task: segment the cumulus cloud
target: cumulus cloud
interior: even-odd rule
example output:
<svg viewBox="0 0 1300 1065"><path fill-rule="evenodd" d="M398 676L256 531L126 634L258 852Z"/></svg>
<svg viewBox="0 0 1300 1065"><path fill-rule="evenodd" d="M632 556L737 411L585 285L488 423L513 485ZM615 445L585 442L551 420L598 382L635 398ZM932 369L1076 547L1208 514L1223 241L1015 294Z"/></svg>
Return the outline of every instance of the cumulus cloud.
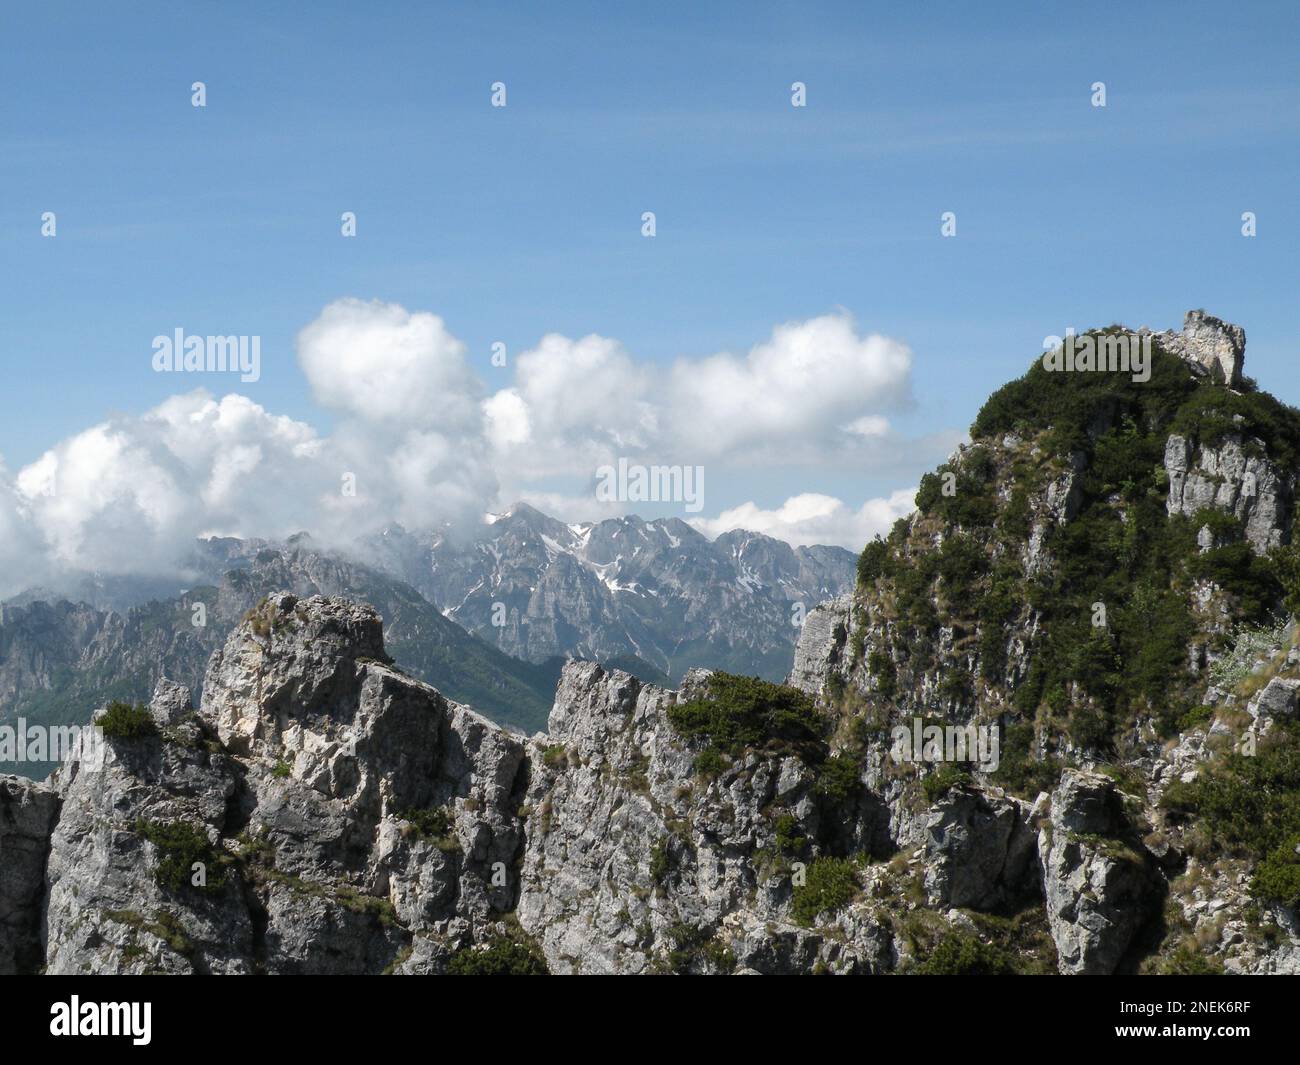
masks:
<svg viewBox="0 0 1300 1065"><path fill-rule="evenodd" d="M901 342L878 335L859 335L850 315L839 313L777 326L770 338L743 355L722 353L699 359L680 359L668 366L638 362L615 341L594 335L575 340L552 334L519 357L515 383L485 402L489 437L503 467L524 478L564 473L585 476L621 456L656 463L755 465L760 463L845 464L862 459L876 441L891 436L888 413L910 403L911 351Z"/></svg>
<svg viewBox="0 0 1300 1065"><path fill-rule="evenodd" d="M849 315L841 313L778 326L770 339L743 356L720 354L701 360L680 360L673 365L668 423L670 438L685 452L712 457L819 462L856 445L863 435L860 426L871 424L875 436L886 432L889 424L880 412L896 408L908 400L912 352L902 343L879 335L859 336Z"/></svg>
<svg viewBox="0 0 1300 1065"><path fill-rule="evenodd" d="M482 385L465 360L465 345L450 333L441 317L425 312L412 313L396 304L347 298L333 302L299 334L297 348L299 363L317 400L323 405L371 423L395 422L405 426L440 426L445 431L475 431L480 423Z"/></svg>
<svg viewBox="0 0 1300 1065"><path fill-rule="evenodd" d="M621 454L642 453L662 440L658 426L659 407L654 397L662 371L636 362L617 341L594 335L575 340L551 333L517 359L514 385L495 393L484 405L489 437L497 453L499 466L517 482L560 474L592 475L596 467Z"/></svg>
<svg viewBox="0 0 1300 1065"><path fill-rule="evenodd" d="M243 396L229 395L218 401L202 390L171 398L139 418L120 418L92 427L64 441L19 472L13 484L0 489L0 497L12 496L29 546L38 543L51 568L121 573L168 567L189 551L195 536L211 533L283 535L287 513L316 511L311 493L325 491L326 479L317 460L324 444L308 425L270 414Z"/></svg>
<svg viewBox="0 0 1300 1065"><path fill-rule="evenodd" d="M896 491L886 498L873 498L855 510L837 498L821 494L809 493L792 496L776 509L763 509L751 501L723 512L717 518L691 519L690 523L706 535L714 537L733 529L744 529L765 534L788 542L795 547L819 544L838 545L857 552L874 536L887 534L894 523L915 509L915 488Z"/></svg>
<svg viewBox="0 0 1300 1065"><path fill-rule="evenodd" d="M201 389L175 396L138 416L115 417L64 440L14 475L0 466L0 597L61 572L154 573L182 564L196 536L215 535L280 537L303 529L338 545L393 520L412 528L464 526L523 497L569 521L610 516L629 508L554 492L556 480L594 484L596 469L621 457L653 464L706 464L713 485L728 467L770 463L788 471L801 463L888 464L905 448L888 417L908 402L912 353L897 340L859 333L847 313L781 325L751 351L664 364L638 359L613 338L548 335L517 359L513 384L489 395L467 360L465 346L438 316L383 302L346 299L329 304L298 336L297 359L314 398L337 415L329 435L236 394L216 398ZM798 543L838 543L855 549L911 507L910 491L852 508L830 496L796 495L772 511L751 502L695 524L712 535L741 525Z"/></svg>

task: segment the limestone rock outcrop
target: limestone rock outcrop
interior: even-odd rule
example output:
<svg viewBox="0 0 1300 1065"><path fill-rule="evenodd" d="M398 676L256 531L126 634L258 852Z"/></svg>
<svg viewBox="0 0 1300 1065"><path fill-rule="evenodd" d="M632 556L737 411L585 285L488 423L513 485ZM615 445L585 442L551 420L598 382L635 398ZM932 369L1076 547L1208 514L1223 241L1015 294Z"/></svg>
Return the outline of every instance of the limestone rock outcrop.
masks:
<svg viewBox="0 0 1300 1065"><path fill-rule="evenodd" d="M458 951L487 936L519 892L516 861L522 840L523 741L388 664L380 619L373 609L339 599L278 594L267 599L237 628L211 663L198 713L182 704L184 690L163 682L150 707L156 734L107 741L103 764L68 762L53 777L63 807L50 841L45 921L46 967L51 973L114 972L313 973L439 969Z"/></svg>
<svg viewBox="0 0 1300 1065"><path fill-rule="evenodd" d="M1155 334L1166 349L1189 362L1202 374L1214 375L1216 379L1234 389L1241 386L1246 341L1245 332L1241 326L1228 323L1200 309L1187 311L1181 332L1167 331Z"/></svg>
<svg viewBox="0 0 1300 1065"><path fill-rule="evenodd" d="M1113 974L1144 924L1150 920L1159 902L1158 883L1149 857L1133 836L1125 816L1121 797L1112 780L1098 773L1067 770L1051 798L1049 819L1040 832L1039 847L1048 920L1058 954L1060 971L1066 974Z"/></svg>
<svg viewBox="0 0 1300 1065"><path fill-rule="evenodd" d="M50 787L20 777L0 775L0 976L33 971L41 964L39 928L44 876L51 832L58 812L58 797Z"/></svg>

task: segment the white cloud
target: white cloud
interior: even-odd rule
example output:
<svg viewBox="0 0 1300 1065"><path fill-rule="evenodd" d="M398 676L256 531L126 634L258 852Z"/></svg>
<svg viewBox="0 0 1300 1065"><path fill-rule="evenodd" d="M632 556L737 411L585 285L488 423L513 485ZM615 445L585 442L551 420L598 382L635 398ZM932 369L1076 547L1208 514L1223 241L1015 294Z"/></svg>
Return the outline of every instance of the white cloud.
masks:
<svg viewBox="0 0 1300 1065"><path fill-rule="evenodd" d="M425 312L410 313L399 305L348 298L333 302L298 335L298 360L317 399L324 405L375 424L391 420L406 425L437 426L446 431L474 431L480 420L481 383L465 362L465 345L448 331L441 317Z"/></svg>
<svg viewBox="0 0 1300 1065"><path fill-rule="evenodd" d="M593 483L596 468L621 456L651 464L705 465L715 487L731 468L761 464L786 474L802 463L825 463L878 472L898 464L912 443L894 433L888 415L909 401L911 352L900 342L858 332L844 313L785 324L745 355L722 354L664 364L637 359L615 340L594 335L575 340L551 333L517 359L513 384L489 396L466 360L466 348L436 315L381 302L346 299L329 304L298 336L298 361L316 399L338 414L329 436L236 394L217 398L201 390L178 395L139 416L114 418L64 440L13 476L0 465L0 598L61 572L158 573L180 565L198 535L281 536L304 529L326 542L340 543L394 520L412 528L473 521L523 498L567 520L608 516L628 508L555 493L556 483ZM750 502L695 524L711 535L740 525L797 543L836 543L856 549L911 507L910 491L857 509L828 496L796 495L772 511ZM343 478L355 480L356 496L342 492Z"/></svg>
<svg viewBox="0 0 1300 1065"><path fill-rule="evenodd" d="M552 333L519 357L515 384L494 394L484 405L491 439L504 480L519 481L549 475L592 476L596 468L623 456L652 464L754 465L768 462L845 465L863 460L877 443L893 435L886 413L910 402L911 352L903 343L877 335L859 336L849 315L840 313L777 326L770 338L742 357L726 353L664 365L638 362L615 341L594 334L575 341Z"/></svg>
<svg viewBox="0 0 1300 1065"><path fill-rule="evenodd" d="M251 535L284 534L288 514L314 512L309 496L326 484L317 458L323 445L310 427L287 418L273 416L242 396L230 395L218 401L201 390L171 398L139 418L116 418L65 440L19 473L10 491L19 504L29 543L38 543L54 568L115 573L166 569L190 551L194 537L211 531Z"/></svg>
<svg viewBox="0 0 1300 1065"><path fill-rule="evenodd" d="M679 360L672 368L669 414L671 439L683 453L722 458L776 458L782 461L823 462L857 441L850 441L841 426L847 421L873 426L873 433L853 432L855 437L883 434L889 425L880 412L900 407L908 401L912 353L903 343L878 335L858 336L851 318L842 313L777 326L770 340L756 346L744 358L724 353L701 360Z"/></svg>
<svg viewBox="0 0 1300 1065"><path fill-rule="evenodd" d="M637 363L617 341L594 335L575 340L550 333L535 348L522 353L517 360L514 385L495 393L484 405L489 437L498 455L497 465L520 490L528 480L560 474L589 476L612 456L642 452L660 441L655 395L658 368Z"/></svg>
<svg viewBox="0 0 1300 1065"><path fill-rule="evenodd" d="M691 519L689 523L711 538L733 529L742 529L762 533L788 542L795 547L819 544L838 545L858 552L874 536L887 534L895 522L915 510L915 488L895 491L889 497L870 499L855 511L839 499L821 494L809 493L793 496L776 509L763 509L751 501L725 511L715 518Z"/></svg>

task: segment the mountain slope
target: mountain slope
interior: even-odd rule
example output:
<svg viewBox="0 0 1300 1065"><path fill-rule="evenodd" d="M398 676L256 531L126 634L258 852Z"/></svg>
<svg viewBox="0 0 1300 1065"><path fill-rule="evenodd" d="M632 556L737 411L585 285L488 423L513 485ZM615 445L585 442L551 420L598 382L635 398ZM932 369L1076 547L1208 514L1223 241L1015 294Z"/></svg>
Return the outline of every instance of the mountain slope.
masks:
<svg viewBox="0 0 1300 1065"><path fill-rule="evenodd" d="M1091 974L1300 973L1300 625L1300 555L1291 542L1300 414L1251 389L1234 358L1216 374L1193 355L1214 321L1201 314L1182 343L1162 341L1149 389L1114 377L1052 378L1035 369L990 399L963 450L921 485L918 512L862 553L858 589L815 609L804 628L790 688L725 673L691 672L675 692L587 661L565 664L545 734L524 741L394 668L375 611L340 599L276 594L251 609L211 660L197 713L183 688L165 683L131 721L109 721L106 758L65 766L48 785L0 778L0 889L10 919L0 923L0 967L67 972L169 972ZM221 875L196 888L183 874L196 857ZM908 750L917 732L947 736Z"/></svg>
<svg viewBox="0 0 1300 1065"><path fill-rule="evenodd" d="M428 540L393 528L367 546L376 563L412 583L461 625L512 655L539 663L557 656L591 658L636 669L638 661L676 679L691 667L702 666L780 679L789 669L801 614L823 599L845 592L853 581L853 555L836 547L795 548L769 537L742 531L727 532L712 542L680 519L643 520L635 516L569 526L522 503L494 519L483 538L465 545L437 535Z"/></svg>
<svg viewBox="0 0 1300 1065"><path fill-rule="evenodd" d="M1034 804L1047 915L1062 972L1300 971L1296 908L1300 903L1300 735L1296 721L1300 673L1300 554L1292 541L1300 463L1300 415L1240 376L1245 333L1202 312L1191 312L1182 334L1156 334L1150 381L1112 373L1049 373L1040 362L989 398L971 429L972 442L921 482L917 512L863 550L855 594L825 604L808 617L790 679L836 716L850 752L890 811L891 834L899 846L933 847L934 795L959 795L987 812L1008 797ZM915 724L988 729L999 741L999 756L989 768L943 758L889 760L892 729ZM976 839L976 821L944 826ZM985 892L978 910L997 903L996 892Z"/></svg>
<svg viewBox="0 0 1300 1065"><path fill-rule="evenodd" d="M301 595L339 594L375 605L391 628L390 644L413 674L505 723L531 731L545 723L560 663L534 664L516 660L471 635L445 617L412 588L376 570L313 549L308 538L299 538L282 547L222 544L213 547L219 566L231 565L214 585L193 588L175 598L131 607L123 613L63 602L0 607L0 720L12 721L21 716L33 723L84 723L94 708L114 699L131 701L147 697L161 676L198 690L208 659L246 612L271 592L289 590ZM43 774L50 766L8 766L9 771ZM193 624L200 605L205 625Z"/></svg>

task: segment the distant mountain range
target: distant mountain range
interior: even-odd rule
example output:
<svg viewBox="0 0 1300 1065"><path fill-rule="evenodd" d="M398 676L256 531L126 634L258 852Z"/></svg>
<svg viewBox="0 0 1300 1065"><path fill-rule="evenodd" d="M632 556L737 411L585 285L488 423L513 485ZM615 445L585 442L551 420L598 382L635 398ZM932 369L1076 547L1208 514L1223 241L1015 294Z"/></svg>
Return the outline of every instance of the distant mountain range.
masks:
<svg viewBox="0 0 1300 1065"><path fill-rule="evenodd" d="M317 594L344 595L374 605L392 628L391 651L412 674L503 723L531 731L544 727L562 660L540 665L514 659L470 634L445 617L416 590L371 567L316 550L307 537L297 537L283 545L227 540L205 542L201 549L211 566L225 571L215 582L194 587L174 596L116 610L93 604L33 600L30 595L0 608L0 722L23 716L29 723L82 723L94 709L113 699L146 699L162 675L198 690L209 658L248 610L274 591L287 590L302 596ZM39 767L0 764L0 772L39 773ZM111 593L128 601L129 590L118 585ZM199 604L204 625L193 624Z"/></svg>
<svg viewBox="0 0 1300 1065"><path fill-rule="evenodd" d="M490 521L479 538L467 543L438 535L418 537L393 527L367 545L367 560L410 583L463 627L511 655L539 664L559 655L617 664L647 680L679 680L688 668L701 665L780 681L788 674L803 614L821 602L853 589L856 556L840 547L794 547L770 537L739 529L710 540L680 519L613 518L594 523L566 524L522 503Z"/></svg>
<svg viewBox="0 0 1300 1065"><path fill-rule="evenodd" d="M624 518L569 526L521 504L485 527L487 536L456 546L441 534L416 534L394 527L346 554L322 549L303 533L284 543L216 537L196 544L192 587L164 577L86 578L71 590L33 589L0 605L0 722L23 716L30 722L81 723L109 699L146 699L162 675L198 691L208 659L248 610L273 592L336 595L371 603L384 618L390 652L410 673L498 721L530 732L544 728L564 659L591 658L653 682L666 682L696 665L781 679L790 669L803 611L852 588L855 558L842 548L794 548L765 536L735 531L711 541L680 520ZM0 772L39 773L39 767L0 765Z"/></svg>

